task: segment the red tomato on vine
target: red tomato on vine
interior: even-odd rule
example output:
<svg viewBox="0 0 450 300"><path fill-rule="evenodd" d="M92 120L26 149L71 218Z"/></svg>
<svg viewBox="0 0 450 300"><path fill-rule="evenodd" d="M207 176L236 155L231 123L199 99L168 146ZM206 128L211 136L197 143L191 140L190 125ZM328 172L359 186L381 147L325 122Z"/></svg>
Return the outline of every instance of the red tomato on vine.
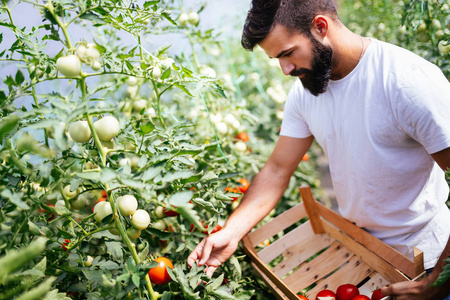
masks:
<svg viewBox="0 0 450 300"><path fill-rule="evenodd" d="M159 264L155 267L149 270L148 274L150 278L151 282L157 285L161 285L166 283L170 281L171 279L170 275L168 274L167 267L173 269L173 265L171 261L168 258L164 257L159 257L154 260Z"/></svg>
<svg viewBox="0 0 450 300"><path fill-rule="evenodd" d="M248 180L244 178L241 178L239 181L240 184L242 185L237 188L243 193L245 193L247 190L250 184Z"/></svg>

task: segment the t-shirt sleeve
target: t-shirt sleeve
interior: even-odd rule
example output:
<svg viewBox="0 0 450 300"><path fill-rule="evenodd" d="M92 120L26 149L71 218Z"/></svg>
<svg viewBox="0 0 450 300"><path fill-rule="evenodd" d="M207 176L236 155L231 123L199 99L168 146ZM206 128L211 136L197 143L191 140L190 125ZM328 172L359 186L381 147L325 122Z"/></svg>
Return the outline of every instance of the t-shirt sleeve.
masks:
<svg viewBox="0 0 450 300"><path fill-rule="evenodd" d="M284 111L283 119L281 127L280 135L285 136L296 138L304 138L308 137L312 135L306 122L302 114L300 107L300 103L302 99L304 90L302 85L300 81L296 81L292 87L289 93L285 104Z"/></svg>
<svg viewBox="0 0 450 300"><path fill-rule="evenodd" d="M433 154L446 148L450 147L450 83L435 65L424 68L415 68L411 70L413 75L401 80L396 111L398 123L401 129L412 138L421 143L429 154Z"/></svg>

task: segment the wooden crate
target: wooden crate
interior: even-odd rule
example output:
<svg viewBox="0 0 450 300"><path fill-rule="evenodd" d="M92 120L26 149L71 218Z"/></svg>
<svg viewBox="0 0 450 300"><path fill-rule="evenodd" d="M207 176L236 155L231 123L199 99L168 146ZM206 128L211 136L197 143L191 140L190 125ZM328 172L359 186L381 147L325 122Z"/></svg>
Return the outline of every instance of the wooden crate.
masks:
<svg viewBox="0 0 450 300"><path fill-rule="evenodd" d="M397 251L318 202L314 199L311 190L308 186L301 186L300 192L303 202L281 214L269 222L249 233L242 241L244 249L250 258L253 267L279 299L298 299L297 293L305 288L312 287L308 292L312 300L320 290L327 289L335 291L340 284L351 283L357 285L361 293L370 296L372 291L387 284L401 281L416 280L424 276L423 254L419 249L414 249L414 262ZM307 217L306 222L284 234L284 230ZM273 237L277 238L274 242L267 246L260 247L262 242Z"/></svg>

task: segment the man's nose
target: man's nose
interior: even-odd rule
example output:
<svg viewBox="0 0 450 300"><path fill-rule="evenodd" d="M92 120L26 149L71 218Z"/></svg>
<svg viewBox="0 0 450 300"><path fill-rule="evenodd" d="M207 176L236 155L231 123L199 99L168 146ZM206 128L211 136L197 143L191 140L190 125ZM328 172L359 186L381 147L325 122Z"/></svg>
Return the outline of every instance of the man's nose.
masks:
<svg viewBox="0 0 450 300"><path fill-rule="evenodd" d="M284 75L288 75L295 69L295 65L290 62L286 59L282 58L279 58L279 61L281 69Z"/></svg>

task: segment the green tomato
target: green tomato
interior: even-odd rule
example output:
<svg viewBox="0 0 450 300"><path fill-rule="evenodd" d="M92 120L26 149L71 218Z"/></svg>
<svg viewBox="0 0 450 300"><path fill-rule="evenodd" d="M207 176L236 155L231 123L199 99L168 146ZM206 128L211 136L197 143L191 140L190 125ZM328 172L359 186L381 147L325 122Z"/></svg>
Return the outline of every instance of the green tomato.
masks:
<svg viewBox="0 0 450 300"><path fill-rule="evenodd" d="M165 217L164 211L164 207L160 206L157 206L154 211L154 215L158 218L161 219Z"/></svg>
<svg viewBox="0 0 450 300"><path fill-rule="evenodd" d="M128 216L134 214L137 209L138 205L138 203L135 197L131 195L123 195L125 196L121 196L116 199L117 205L119 209L121 214L124 216Z"/></svg>
<svg viewBox="0 0 450 300"><path fill-rule="evenodd" d="M70 190L70 185L66 185L63 189L63 193L66 198L70 198L69 199L74 197L78 195L81 190L79 188L73 191Z"/></svg>
<svg viewBox="0 0 450 300"><path fill-rule="evenodd" d="M450 45L449 41L441 40L438 45L438 47L439 51L443 54L447 54L450 53Z"/></svg>
<svg viewBox="0 0 450 300"><path fill-rule="evenodd" d="M90 65L91 69L95 71L99 71L102 67L102 64L98 61L97 60L93 62Z"/></svg>
<svg viewBox="0 0 450 300"><path fill-rule="evenodd" d="M72 199L70 202L71 207L76 210L79 210L85 207L86 205L86 198L83 193L82 195L80 195L76 198Z"/></svg>
<svg viewBox="0 0 450 300"><path fill-rule="evenodd" d="M141 100L137 100L133 102L133 111L135 112L139 112L146 107L147 103L148 102L144 99L139 99Z"/></svg>
<svg viewBox="0 0 450 300"><path fill-rule="evenodd" d="M129 227L127 230L127 234L130 239L135 239L139 238L141 234L141 230L137 228L133 227Z"/></svg>
<svg viewBox="0 0 450 300"><path fill-rule="evenodd" d="M81 72L81 62L77 55L69 55L67 56L59 57L57 60L56 64L57 70L65 76L70 78L79 76Z"/></svg>
<svg viewBox="0 0 450 300"><path fill-rule="evenodd" d="M87 121L78 121L71 123L69 126L69 134L72 139L73 140L78 143L84 143L89 141L92 135Z"/></svg>
<svg viewBox="0 0 450 300"><path fill-rule="evenodd" d="M113 213L112 210L110 203L107 201L104 201L97 203L94 208L93 212L95 215L94 217L96 221L100 222L106 217L112 214Z"/></svg>
<svg viewBox="0 0 450 300"><path fill-rule="evenodd" d="M95 44L91 43L87 43L85 46L81 45L77 48L76 53L80 60L84 63L92 66L92 63L100 58L100 53Z"/></svg>
<svg viewBox="0 0 450 300"><path fill-rule="evenodd" d="M94 127L97 134L100 140L103 141L107 142L116 137L120 130L118 121L115 117L111 116L107 116L94 122Z"/></svg>
<svg viewBox="0 0 450 300"><path fill-rule="evenodd" d="M167 225L165 221L161 219L159 220L158 221L153 223L152 226L152 227L161 231L164 231L167 227Z"/></svg>
<svg viewBox="0 0 450 300"><path fill-rule="evenodd" d="M142 229L141 230L145 229L149 226L150 222L150 217L147 211L141 209L137 209L132 216L131 220L131 224L138 229Z"/></svg>
<svg viewBox="0 0 450 300"><path fill-rule="evenodd" d="M89 256L87 256L85 261L84 264L86 267L90 267L91 266L93 261L93 257Z"/></svg>

